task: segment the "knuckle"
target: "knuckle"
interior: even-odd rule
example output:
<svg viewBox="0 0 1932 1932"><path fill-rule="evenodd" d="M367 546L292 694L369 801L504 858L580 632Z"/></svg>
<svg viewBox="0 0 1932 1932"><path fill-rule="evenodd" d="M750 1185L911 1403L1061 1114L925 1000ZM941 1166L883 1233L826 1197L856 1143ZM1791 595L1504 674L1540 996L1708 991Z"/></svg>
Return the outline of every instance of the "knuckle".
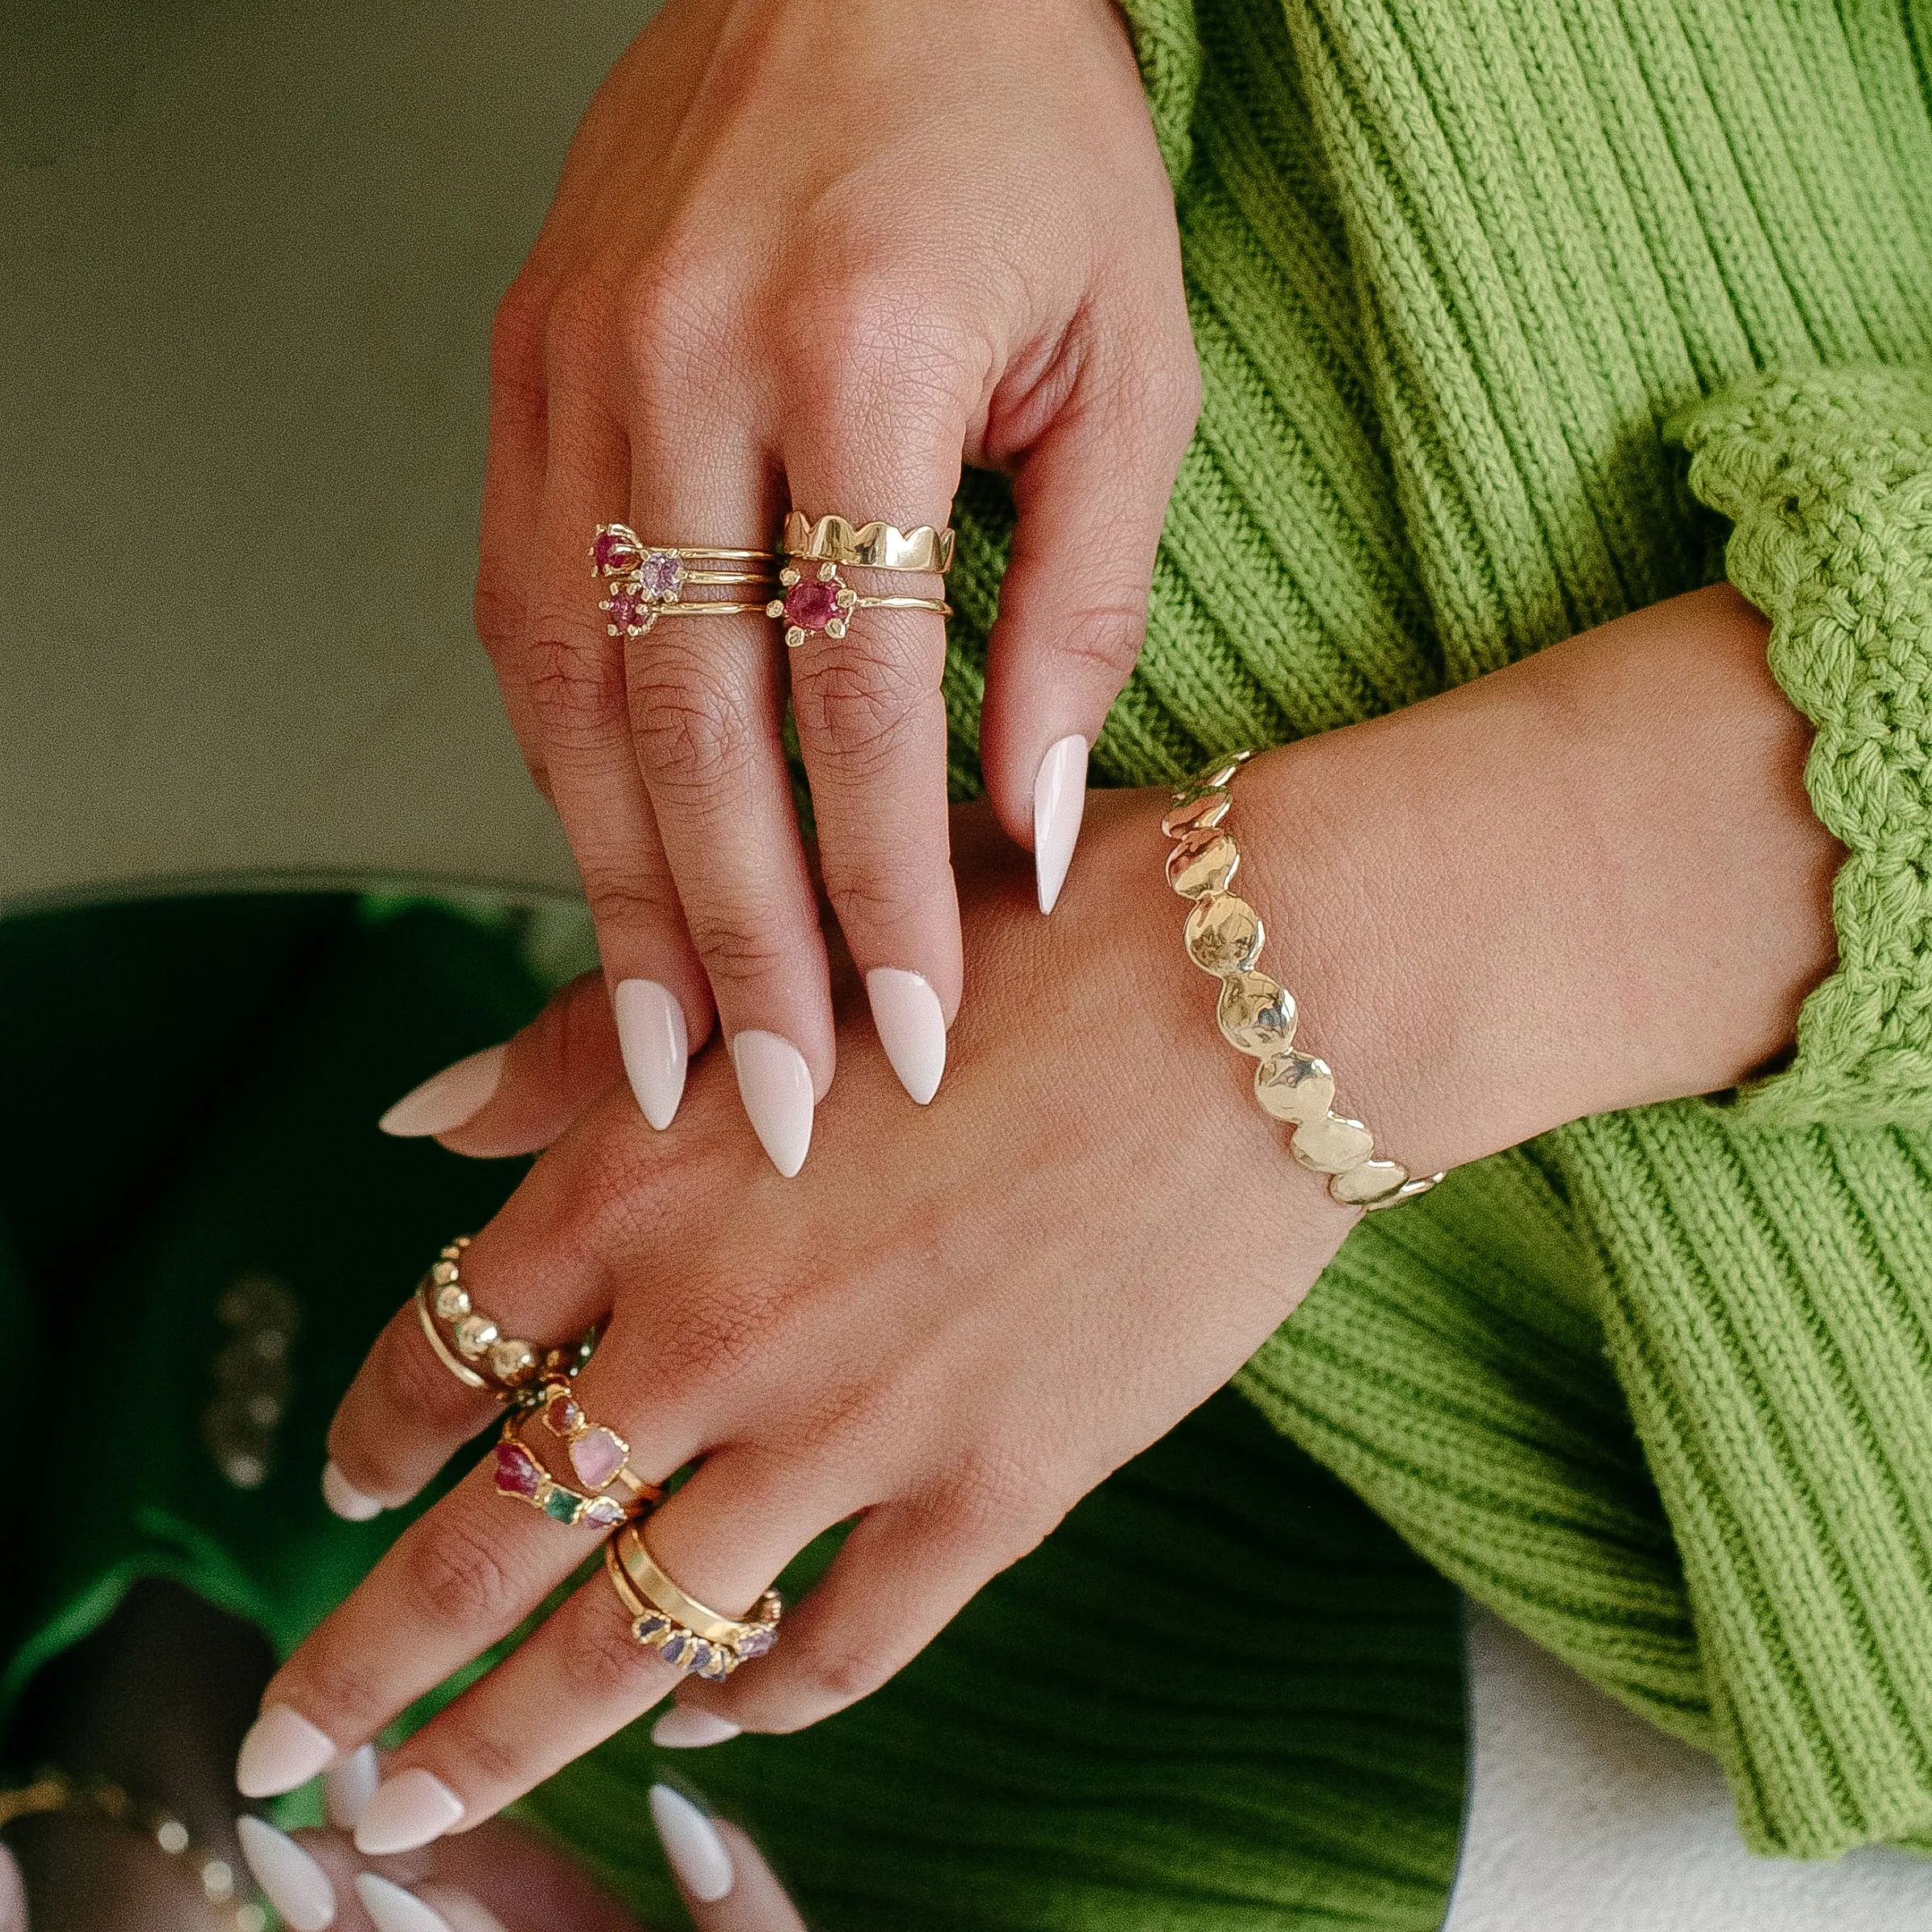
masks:
<svg viewBox="0 0 1932 1932"><path fill-rule="evenodd" d="M800 734L847 766L855 779L876 775L897 758L926 710L938 697L939 670L935 653L922 653L920 659L881 644L870 644L850 636L817 652L793 673L792 695Z"/></svg>
<svg viewBox="0 0 1932 1932"><path fill-rule="evenodd" d="M352 1649L324 1636L313 1642L300 1661L300 1684L282 1699L305 1713L330 1736L338 1739L365 1737L393 1714L368 1651L361 1647Z"/></svg>
<svg viewBox="0 0 1932 1932"><path fill-rule="evenodd" d="M586 899L596 928L599 932L656 930L678 916L679 909L674 890L669 882L649 875L619 875L594 865L585 867L583 876ZM576 1023L579 1040L585 1037L585 1019L580 1017Z"/></svg>
<svg viewBox="0 0 1932 1932"><path fill-rule="evenodd" d="M968 345L962 333L932 301L919 276L908 274L902 263L889 267L862 263L817 278L810 289L786 306L786 363L797 408L807 421L846 422L889 414L901 442L958 410L968 382Z"/></svg>
<svg viewBox="0 0 1932 1932"><path fill-rule="evenodd" d="M586 634L581 626L540 612L525 658L524 680L533 710L552 741L566 749L589 749L603 745L622 720L624 705L624 674L619 654L605 639Z"/></svg>
<svg viewBox="0 0 1932 1932"><path fill-rule="evenodd" d="M464 1515L445 1511L424 1518L399 1548L403 1588L413 1612L427 1620L473 1630L487 1628L496 1633L514 1623L528 1607L523 1590L499 1544Z"/></svg>
<svg viewBox="0 0 1932 1932"><path fill-rule="evenodd" d="M798 966L799 948L785 934L786 921L762 916L752 906L707 905L691 913L691 938L714 985L735 987L766 985L789 976Z"/></svg>
<svg viewBox="0 0 1932 1932"><path fill-rule="evenodd" d="M466 1709L460 1703L447 1711L437 1726L435 1742L438 1764L455 1774L455 1782L474 1797L483 1792L519 1791L532 1782L540 1768L531 1763L531 1737L527 1727L502 1734L484 1714Z"/></svg>
<svg viewBox="0 0 1932 1932"><path fill-rule="evenodd" d="M1045 1498L1040 1472L1032 1460L1019 1451L982 1446L957 1458L934 1498L934 1516L951 1538L972 1547L994 1549L1007 1561L1031 1548L1045 1535L1062 1512Z"/></svg>
<svg viewBox="0 0 1932 1932"><path fill-rule="evenodd" d="M1107 686L1111 692L1117 691L1134 670L1144 638L1147 611L1144 605L1092 605L1077 611L1057 629L1052 648L1056 654Z"/></svg>
<svg viewBox="0 0 1932 1932"><path fill-rule="evenodd" d="M594 274L578 274L559 287L552 298L544 319L544 364L552 376L582 378L603 363L615 305L612 291L606 281Z"/></svg>
<svg viewBox="0 0 1932 1932"><path fill-rule="evenodd" d="M733 297L739 280L729 258L712 238L673 234L663 239L648 262L627 279L620 298L621 341L628 364L645 393L687 387L699 372L716 363L739 304Z"/></svg>
<svg viewBox="0 0 1932 1932"><path fill-rule="evenodd" d="M852 1641L840 1641L828 1633L814 1633L814 1640L790 1660L790 1668L813 1695L821 1710L799 1717L800 1725L821 1713L823 1705L844 1708L878 1689L891 1674L892 1661L882 1659L878 1646L862 1647Z"/></svg>
<svg viewBox="0 0 1932 1932"><path fill-rule="evenodd" d="M478 573L472 598L473 620L476 634L494 661L510 651L522 632L525 607L524 598L501 566L487 565Z"/></svg>
<svg viewBox="0 0 1932 1932"><path fill-rule="evenodd" d="M548 293L533 279L520 276L501 297L492 319L489 352L492 385L523 391L540 384L549 303Z"/></svg>
<svg viewBox="0 0 1932 1932"><path fill-rule="evenodd" d="M643 653L629 683L633 727L638 754L649 782L680 800L714 791L744 768L761 736L748 692L681 650Z"/></svg>

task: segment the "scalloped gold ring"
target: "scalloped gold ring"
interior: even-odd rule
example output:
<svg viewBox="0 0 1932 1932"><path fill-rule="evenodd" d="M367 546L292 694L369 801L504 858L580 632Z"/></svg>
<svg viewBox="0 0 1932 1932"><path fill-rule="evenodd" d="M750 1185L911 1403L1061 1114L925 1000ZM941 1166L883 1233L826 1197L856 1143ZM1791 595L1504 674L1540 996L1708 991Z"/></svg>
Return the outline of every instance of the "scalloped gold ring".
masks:
<svg viewBox="0 0 1932 1932"><path fill-rule="evenodd" d="M788 556L854 567L943 575L951 568L956 533L926 525L903 532L884 521L873 520L856 526L842 516L828 514L814 519L796 510L788 514L783 527L782 548Z"/></svg>

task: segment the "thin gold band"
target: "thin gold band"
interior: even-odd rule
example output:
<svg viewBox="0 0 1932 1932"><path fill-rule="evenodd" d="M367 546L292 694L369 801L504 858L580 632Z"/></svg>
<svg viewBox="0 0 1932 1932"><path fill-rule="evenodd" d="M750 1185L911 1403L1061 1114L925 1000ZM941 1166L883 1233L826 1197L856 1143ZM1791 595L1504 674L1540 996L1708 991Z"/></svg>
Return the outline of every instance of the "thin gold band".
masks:
<svg viewBox="0 0 1932 1932"><path fill-rule="evenodd" d="M1292 1049L1298 1016L1293 994L1256 968L1264 940L1263 923L1254 908L1228 889L1241 862L1240 846L1224 824L1231 804L1230 782L1250 753L1240 750L1175 790L1161 830L1175 842L1165 868L1170 887L1191 904L1184 929L1184 944L1193 963L1220 982L1216 1015L1223 1036L1239 1051L1258 1060L1254 1085L1258 1104L1273 1118L1294 1128L1289 1149L1303 1166L1327 1177L1328 1192L1337 1202L1371 1211L1390 1207L1430 1190L1443 1175L1413 1176L1403 1163L1376 1157L1373 1136L1365 1123L1333 1111L1335 1077L1325 1060Z"/></svg>
<svg viewBox="0 0 1932 1932"><path fill-rule="evenodd" d="M710 1643L733 1644L759 1624L772 1620L769 1615L756 1614L743 1619L727 1617L704 1606L683 1591L661 1568L651 1556L635 1523L628 1524L613 1538L619 1560L628 1579L650 1607ZM761 1599L758 1611L777 1602L775 1593L767 1591Z"/></svg>
<svg viewBox="0 0 1932 1932"><path fill-rule="evenodd" d="M419 1283L413 1296L418 1317L423 1334L442 1363L453 1376L466 1386L502 1397L503 1392L494 1388L485 1378L468 1367L451 1350L439 1331L428 1304L426 1283Z"/></svg>

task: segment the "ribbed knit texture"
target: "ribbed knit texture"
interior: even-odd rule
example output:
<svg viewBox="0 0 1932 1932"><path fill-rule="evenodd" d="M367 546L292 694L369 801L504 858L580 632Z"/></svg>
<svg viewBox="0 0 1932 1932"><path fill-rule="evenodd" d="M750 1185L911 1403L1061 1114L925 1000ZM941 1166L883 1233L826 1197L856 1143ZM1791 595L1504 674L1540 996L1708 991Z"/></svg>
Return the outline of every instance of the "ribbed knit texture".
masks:
<svg viewBox="0 0 1932 1932"><path fill-rule="evenodd" d="M1339 1472L1447 1573L1640 1711L1720 1754L1753 1844L1817 1856L1871 1838L1932 1838L1932 1149L1926 1124L1925 468L1927 394L1918 377L1868 367L1932 367L1932 136L1922 71L1932 13L1771 0L1134 0L1129 8L1177 200L1205 401L1160 552L1144 658L1094 751L1106 779L1146 783L1235 742L1277 742L1388 710L1716 576L1729 515L1733 574L1774 620L1776 673L1820 729L1808 777L1820 811L1852 852L1837 893L1843 964L1807 1006L1796 1064L1739 1105L1696 1102L1582 1123L1456 1177L1427 1199L1364 1223L1308 1302L1245 1371L1241 1385L1271 1418ZM956 783L970 788L983 652L1008 525L1003 493L976 478L964 494L951 694Z"/></svg>

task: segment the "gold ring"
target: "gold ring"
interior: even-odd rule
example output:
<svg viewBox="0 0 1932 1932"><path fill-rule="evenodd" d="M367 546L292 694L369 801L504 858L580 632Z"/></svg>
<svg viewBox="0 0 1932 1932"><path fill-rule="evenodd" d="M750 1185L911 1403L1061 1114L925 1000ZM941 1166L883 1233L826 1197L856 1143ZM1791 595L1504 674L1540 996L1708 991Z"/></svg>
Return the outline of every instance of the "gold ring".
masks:
<svg viewBox="0 0 1932 1932"><path fill-rule="evenodd" d="M594 574L609 581L609 594L598 606L607 615L607 635L633 639L645 636L661 616L716 616L757 614L763 604L719 599L688 599L683 594L686 586L771 587L777 556L771 552L708 546L647 544L625 525L613 523L598 526L590 552ZM744 569L687 569L691 564L746 563L757 567Z"/></svg>
<svg viewBox="0 0 1932 1932"><path fill-rule="evenodd" d="M494 1395L499 1400L516 1400L540 1376L555 1380L573 1376L589 1355L589 1344L546 1350L502 1334L495 1321L474 1307L461 1278L461 1258L472 1238L464 1235L445 1246L414 1291L414 1300L419 1325L441 1363L464 1385ZM438 1321L450 1324L451 1337L445 1338Z"/></svg>
<svg viewBox="0 0 1932 1932"><path fill-rule="evenodd" d="M632 1637L678 1668L717 1680L729 1675L741 1663L770 1650L775 1643L783 1604L777 1590L766 1590L748 1618L726 1618L691 1598L655 1564L633 1522L628 1523L607 1542L605 1556L607 1572L630 1618Z"/></svg>
<svg viewBox="0 0 1932 1932"><path fill-rule="evenodd" d="M566 1380L553 1380L544 1383L531 1401L548 1430L564 1443L572 1467L580 1480L590 1490L603 1490L615 1484L628 1490L632 1497L653 1504L662 1500L664 1489L643 1478L629 1463L630 1447L624 1437L605 1426L591 1423Z"/></svg>
<svg viewBox="0 0 1932 1932"><path fill-rule="evenodd" d="M766 615L786 621L785 644L796 649L813 633L821 633L837 640L846 634L851 612L867 609L918 610L950 617L952 607L943 599L905 596L868 596L860 594L843 582L837 563L821 563L814 577L806 577L789 565L779 575L786 594L762 607Z"/></svg>
<svg viewBox="0 0 1932 1932"><path fill-rule="evenodd" d="M494 1485L498 1493L525 1502L566 1527L586 1523L602 1529L612 1529L662 1499L662 1489L637 1480L628 1502L609 1495L582 1493L556 1481L519 1438L518 1432L528 1412L519 1408L506 1417L494 1451Z"/></svg>
<svg viewBox="0 0 1932 1932"><path fill-rule="evenodd" d="M952 529L939 530L927 524L905 532L883 521L873 520L856 527L841 515L825 515L814 520L796 509L787 515L783 531L783 548L787 556L874 569L896 570L943 575L951 567L956 536Z"/></svg>

